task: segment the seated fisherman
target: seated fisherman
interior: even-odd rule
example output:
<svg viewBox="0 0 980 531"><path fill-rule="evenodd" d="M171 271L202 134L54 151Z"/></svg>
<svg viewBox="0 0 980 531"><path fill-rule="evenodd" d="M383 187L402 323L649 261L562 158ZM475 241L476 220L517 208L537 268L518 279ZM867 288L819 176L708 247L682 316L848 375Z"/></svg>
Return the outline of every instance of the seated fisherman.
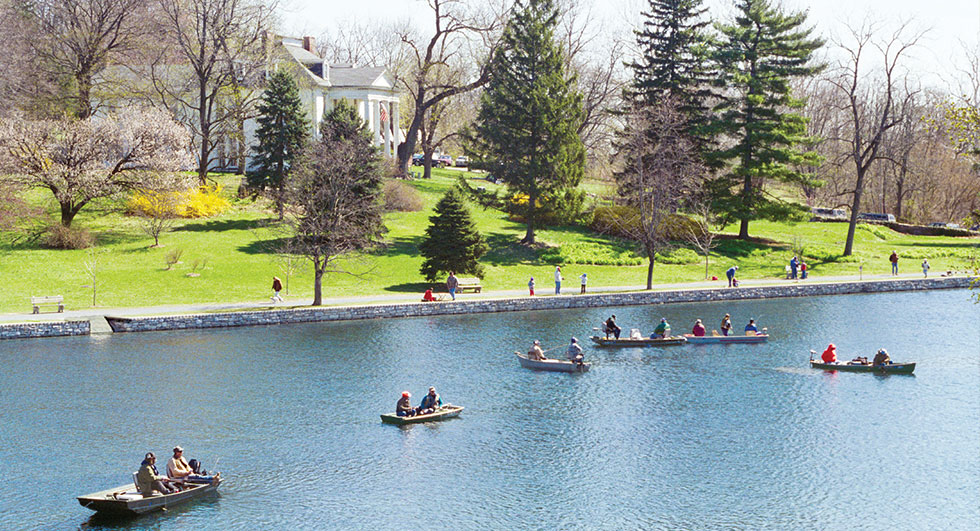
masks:
<svg viewBox="0 0 980 531"><path fill-rule="evenodd" d="M730 314L726 313L721 323L720 328L723 336L728 336L732 327L731 319L730 318Z"/></svg>
<svg viewBox="0 0 980 531"><path fill-rule="evenodd" d="M182 480L194 473L192 469L184 457L182 447L176 446L173 450L173 457L167 462L167 476L172 479Z"/></svg>
<svg viewBox="0 0 980 531"><path fill-rule="evenodd" d="M836 348L834 344L830 344L827 348L822 354L821 358L824 363L837 363Z"/></svg>
<svg viewBox="0 0 980 531"><path fill-rule="evenodd" d="M574 362L582 364L584 358L583 351L582 347L578 343L576 338L572 336L570 344L567 349L566 354L567 359Z"/></svg>
<svg viewBox="0 0 980 531"><path fill-rule="evenodd" d="M748 332L752 332L756 334L758 333L758 329L756 325L755 324L754 319L750 319L744 330L748 336Z"/></svg>
<svg viewBox="0 0 980 531"><path fill-rule="evenodd" d="M442 405L441 399L433 386L428 389L428 394L424 396L418 408L418 414L428 414L433 413L436 409Z"/></svg>
<svg viewBox="0 0 980 531"><path fill-rule="evenodd" d="M703 337L706 333L706 329L702 323L701 319L697 319L692 330L692 335L696 337Z"/></svg>
<svg viewBox="0 0 980 531"><path fill-rule="evenodd" d="M169 481L166 477L159 474L155 466L156 458L152 452L148 452L145 457L137 474L137 478L136 482L139 490L144 496L150 496L154 491L158 491L163 494L171 494L178 491Z"/></svg>
<svg viewBox="0 0 980 531"><path fill-rule="evenodd" d="M610 334L614 334L616 339L620 339L621 328L617 325L615 321L616 317L613 313L610 318L605 321L604 326L604 332L607 340Z"/></svg>
<svg viewBox="0 0 980 531"><path fill-rule="evenodd" d="M667 335L671 327L663 317L658 325L654 330L652 337L657 338L655 337L665 338Z"/></svg>
<svg viewBox="0 0 980 531"><path fill-rule="evenodd" d="M417 410L411 404L411 395L409 391L404 391L401 396L396 405L396 415L402 417L402 416L409 417L417 415Z"/></svg>
<svg viewBox="0 0 980 531"><path fill-rule="evenodd" d="M540 345L540 340L535 340L532 346L528 352L528 357L529 359L538 361L546 359Z"/></svg>
<svg viewBox="0 0 980 531"><path fill-rule="evenodd" d="M881 366L886 365L892 363L889 355L886 350L882 348L883 349L879 349L874 358L872 364L875 366Z"/></svg>

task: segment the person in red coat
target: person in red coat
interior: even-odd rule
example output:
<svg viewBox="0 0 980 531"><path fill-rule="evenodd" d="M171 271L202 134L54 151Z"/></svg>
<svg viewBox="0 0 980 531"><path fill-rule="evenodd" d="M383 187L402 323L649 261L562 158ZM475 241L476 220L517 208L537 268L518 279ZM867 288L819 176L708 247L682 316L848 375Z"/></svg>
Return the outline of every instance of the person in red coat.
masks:
<svg viewBox="0 0 980 531"><path fill-rule="evenodd" d="M836 352L836 348L834 344L830 344L827 348L822 354L822 359L824 363L836 363L837 359Z"/></svg>
<svg viewBox="0 0 980 531"><path fill-rule="evenodd" d="M706 330L702 323L701 319L697 319L695 324L692 330L692 334L697 337L702 337L706 335Z"/></svg>

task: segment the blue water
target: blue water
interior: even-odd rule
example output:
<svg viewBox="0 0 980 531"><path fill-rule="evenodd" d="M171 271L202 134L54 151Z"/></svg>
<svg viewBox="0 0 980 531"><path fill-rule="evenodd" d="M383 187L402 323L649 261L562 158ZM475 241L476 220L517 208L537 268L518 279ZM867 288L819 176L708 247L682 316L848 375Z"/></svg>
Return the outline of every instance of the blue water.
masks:
<svg viewBox="0 0 980 531"><path fill-rule="evenodd" d="M963 290L950 291L482 315L0 342L0 529L870 529L978 529L980 523L980 310ZM540 373L522 369L511 353L539 337L547 348L587 334L612 312L624 328L641 327L646 334L663 315L680 331L700 316L713 329L727 310L739 327L752 317L773 333L769 344L585 351L596 364L587 375ZM73 497L126 483L146 451L156 451L161 465L176 443L227 478L218 495L164 512L128 520L102 520L78 505ZM895 361L917 361L915 376L828 373L808 368L809 349L821 349L834 340L843 356L871 355L885 345ZM458 419L404 428L380 424L378 414L392 410L401 390L410 389L417 401L428 385L436 385L444 400L467 407Z"/></svg>

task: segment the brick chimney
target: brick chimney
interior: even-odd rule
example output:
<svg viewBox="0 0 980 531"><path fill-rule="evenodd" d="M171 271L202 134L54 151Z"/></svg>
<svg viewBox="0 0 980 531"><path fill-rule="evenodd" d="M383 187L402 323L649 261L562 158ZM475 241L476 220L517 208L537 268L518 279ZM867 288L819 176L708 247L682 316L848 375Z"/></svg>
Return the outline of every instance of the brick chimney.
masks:
<svg viewBox="0 0 980 531"><path fill-rule="evenodd" d="M305 36L303 38L303 48L308 51L315 54L316 53L315 48L315 37Z"/></svg>

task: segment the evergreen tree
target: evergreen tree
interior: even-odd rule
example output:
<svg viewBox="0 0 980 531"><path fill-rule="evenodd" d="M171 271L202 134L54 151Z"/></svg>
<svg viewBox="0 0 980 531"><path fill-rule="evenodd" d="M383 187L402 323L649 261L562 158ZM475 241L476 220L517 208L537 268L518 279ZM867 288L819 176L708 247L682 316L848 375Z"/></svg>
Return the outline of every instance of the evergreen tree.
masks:
<svg viewBox="0 0 980 531"><path fill-rule="evenodd" d="M435 214L429 218L431 223L426 230L426 237L419 246L419 251L425 259L420 270L429 282L434 281L442 273L454 271L460 273L470 273L482 279L484 272L478 261L487 251L488 247L482 235L478 232L466 206L463 193L457 188L453 186L435 206Z"/></svg>
<svg viewBox="0 0 980 531"><path fill-rule="evenodd" d="M277 212L281 221L283 217L284 192L290 172L306 144L309 133L309 125L304 115L297 85L291 75L284 71L277 71L270 77L268 85L258 106L260 115L257 119L259 125L256 135L260 144L253 148L255 159L254 165L247 178L248 185L255 189L270 189L274 191Z"/></svg>
<svg viewBox="0 0 980 531"><path fill-rule="evenodd" d="M475 127L474 151L479 157L482 166L507 184L512 193L522 194L523 216L527 224L527 230L522 242L530 244L535 242L535 230L542 222L543 205L562 200L570 189L577 187L584 173L585 150L577 129L583 120L582 99L575 87L575 78L566 73L564 53L556 41L554 33L559 15L553 0L516 0L511 19L504 31L501 44L492 59L491 78L484 91Z"/></svg>
<svg viewBox="0 0 980 531"><path fill-rule="evenodd" d="M786 182L801 182L806 179L797 168L818 162L817 154L801 152L796 146L807 141L805 118L794 111L803 107L805 101L792 97L791 78L817 74L823 66L810 63L813 52L823 45L823 40L810 37L812 29L803 27L806 21L806 12L787 14L768 0L737 0L735 23L717 26L723 36L718 51L718 60L722 68L721 84L729 89L728 97L718 107L717 131L733 140L729 144L710 153L709 162L729 165L729 170L709 183L714 209L730 221L740 220L739 238L747 240L749 220L766 218L776 220L789 218L797 207L766 193L764 185L768 179Z"/></svg>
<svg viewBox="0 0 980 531"><path fill-rule="evenodd" d="M626 94L635 105L644 106L662 105L669 97L688 119L687 131L695 138L701 138L704 134L703 127L709 115L707 100L713 96L710 86L714 79L709 60L711 40L706 30L709 22L704 16L708 9L702 7L703 0L648 0L648 11L641 13L646 19L643 23L643 29L635 32L637 45L643 55L640 59L629 64L634 74L632 83Z"/></svg>

